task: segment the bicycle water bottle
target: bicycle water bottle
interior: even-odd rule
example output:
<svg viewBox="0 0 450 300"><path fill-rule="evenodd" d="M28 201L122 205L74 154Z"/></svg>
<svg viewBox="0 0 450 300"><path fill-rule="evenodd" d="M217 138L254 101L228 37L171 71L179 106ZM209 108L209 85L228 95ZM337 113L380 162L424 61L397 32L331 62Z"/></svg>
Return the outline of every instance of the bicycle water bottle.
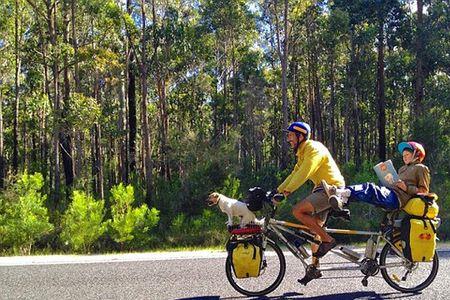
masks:
<svg viewBox="0 0 450 300"><path fill-rule="evenodd" d="M294 244L297 249L304 258L309 258L310 256L309 252L304 248L303 243L304 245L306 241L303 239L298 238L294 240Z"/></svg>

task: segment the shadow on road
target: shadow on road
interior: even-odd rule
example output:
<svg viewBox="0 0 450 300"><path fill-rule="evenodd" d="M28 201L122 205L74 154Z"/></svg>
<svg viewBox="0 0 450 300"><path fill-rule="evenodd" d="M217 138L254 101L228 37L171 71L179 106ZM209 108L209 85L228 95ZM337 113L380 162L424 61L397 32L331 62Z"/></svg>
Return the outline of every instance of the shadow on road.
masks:
<svg viewBox="0 0 450 300"><path fill-rule="evenodd" d="M187 298L180 298L176 300L220 300L245 299L254 300L258 299L271 300L279 299L294 300L300 299L305 300L316 300L355 299L375 300L384 299L396 299L409 298L415 296L420 296L420 293L401 293L397 292L391 293L383 293L379 294L375 292L362 292L342 293L325 295L310 297L306 297L299 293L294 292L290 292L282 295L277 296L247 297L243 296L233 297L207 296L199 296Z"/></svg>
<svg viewBox="0 0 450 300"><path fill-rule="evenodd" d="M447 251L439 250L437 251L440 258L446 258L450 257L450 251Z"/></svg>

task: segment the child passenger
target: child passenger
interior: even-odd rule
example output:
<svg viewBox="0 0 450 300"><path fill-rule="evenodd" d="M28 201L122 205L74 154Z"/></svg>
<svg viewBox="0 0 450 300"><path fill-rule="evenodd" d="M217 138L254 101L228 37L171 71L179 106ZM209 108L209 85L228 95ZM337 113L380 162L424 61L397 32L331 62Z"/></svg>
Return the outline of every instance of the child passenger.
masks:
<svg viewBox="0 0 450 300"><path fill-rule="evenodd" d="M390 210L398 209L404 207L409 200L415 195L419 193L429 193L430 173L428 167L421 163L425 157L425 151L422 145L413 141L408 142L401 142L398 146L398 151L402 154L404 165L398 170L399 180L389 187L379 186L371 182L338 188L329 185L325 182L321 182L325 190L329 196L330 205L337 210L342 210L343 205L350 201L366 202Z"/></svg>

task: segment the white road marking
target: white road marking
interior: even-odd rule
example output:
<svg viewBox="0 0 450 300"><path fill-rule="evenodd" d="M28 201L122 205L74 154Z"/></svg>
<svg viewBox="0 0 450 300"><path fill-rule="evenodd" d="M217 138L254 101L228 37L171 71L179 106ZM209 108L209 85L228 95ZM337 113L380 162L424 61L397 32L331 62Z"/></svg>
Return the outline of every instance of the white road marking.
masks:
<svg viewBox="0 0 450 300"><path fill-rule="evenodd" d="M39 265L50 265L73 264L107 263L122 262L145 261L181 260L192 259L208 259L219 258L224 259L227 255L226 251L212 250L200 250L201 251L165 252L141 253L114 254L98 255L59 255L37 256L26 256L0 257L0 266L16 266ZM288 252L284 252L284 256L293 255ZM271 256L270 252L265 254Z"/></svg>
<svg viewBox="0 0 450 300"><path fill-rule="evenodd" d="M0 257L0 267L5 266L17 266L40 265L52 265L75 264L107 263L122 262L145 261L183 260L196 259L224 259L227 255L226 251L214 250L200 250L198 251L161 252L115 254L95 255L58 255L36 256L24 256ZM287 251L283 251L285 256L292 256L293 254ZM450 252L450 249L439 249L438 252ZM276 255L273 251L272 253L266 253L267 256ZM364 249L358 249L357 251L360 252Z"/></svg>
<svg viewBox="0 0 450 300"><path fill-rule="evenodd" d="M26 256L4 257L0 257L0 266L14 266L37 265L74 264L103 263L121 262L142 261L174 260L181 259L192 259L215 258L226 258L226 252L222 251L210 251L169 252L137 253L116 254L96 255L59 255L37 256Z"/></svg>

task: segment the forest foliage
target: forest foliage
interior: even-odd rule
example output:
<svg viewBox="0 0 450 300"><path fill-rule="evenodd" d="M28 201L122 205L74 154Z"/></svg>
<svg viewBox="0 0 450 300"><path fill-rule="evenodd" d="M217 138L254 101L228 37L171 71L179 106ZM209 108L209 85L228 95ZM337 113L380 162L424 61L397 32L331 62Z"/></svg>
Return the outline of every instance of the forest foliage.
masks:
<svg viewBox="0 0 450 300"><path fill-rule="evenodd" d="M295 162L282 131L291 120L307 121L313 129L313 138L325 144L336 160L349 184L376 180L371 166L390 157L398 169L402 162L395 146L401 141L414 140L424 144L432 177L431 189L440 196L441 218L448 218L450 179L450 4L443 0L335 0L331 1L269 0L2 0L0 7L0 251L7 253L29 253L35 249L87 252L221 244L226 237L225 218L218 210L206 207L205 200L210 192L219 191L231 197L242 198L251 186L261 186L268 190L277 186L289 173ZM376 224L377 208L356 204L352 209L353 222L342 226L373 228ZM291 218L290 207L310 191L313 186L306 184L283 205L279 216ZM450 225L443 222L439 238L446 239L450 233Z"/></svg>

